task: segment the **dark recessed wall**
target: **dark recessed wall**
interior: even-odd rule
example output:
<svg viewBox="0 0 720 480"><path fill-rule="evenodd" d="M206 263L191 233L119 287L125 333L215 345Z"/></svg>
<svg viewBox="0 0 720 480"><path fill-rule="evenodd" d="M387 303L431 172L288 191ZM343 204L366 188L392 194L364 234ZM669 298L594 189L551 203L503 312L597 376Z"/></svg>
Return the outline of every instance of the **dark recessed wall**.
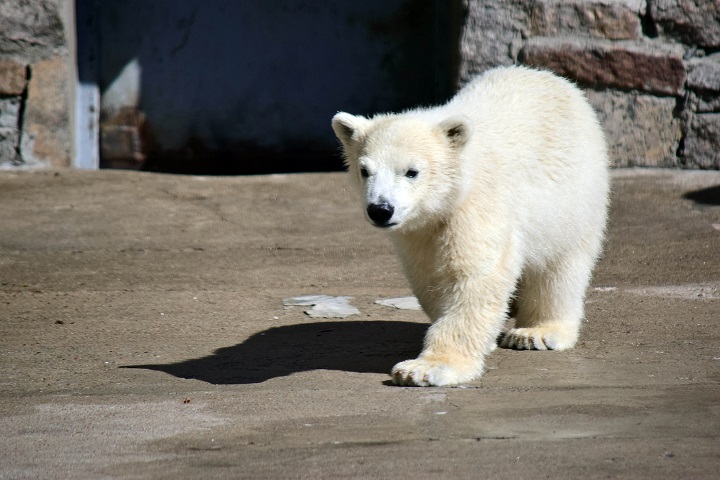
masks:
<svg viewBox="0 0 720 480"><path fill-rule="evenodd" d="M94 36L78 42L97 42L99 54L97 78L102 94L101 129L101 164L105 167L137 168L162 171L202 173L247 173L330 170L342 168L330 126L330 118L339 110L367 114L438 103L452 95L456 85L459 37L463 13L459 1L377 0L358 2L311 2L295 0L252 2L229 2L222 0L107 0L100 2L80 0L77 8L94 8L99 22Z"/></svg>

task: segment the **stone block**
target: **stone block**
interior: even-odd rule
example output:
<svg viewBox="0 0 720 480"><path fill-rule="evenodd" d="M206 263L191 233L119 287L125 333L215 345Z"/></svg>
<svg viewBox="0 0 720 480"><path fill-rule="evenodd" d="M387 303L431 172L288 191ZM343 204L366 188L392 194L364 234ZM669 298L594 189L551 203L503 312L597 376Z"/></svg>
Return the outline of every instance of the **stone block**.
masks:
<svg viewBox="0 0 720 480"><path fill-rule="evenodd" d="M641 38L642 30L639 15L644 7L644 2L593 1L579 0L543 0L534 2L530 8L530 35L551 36L562 36L577 35L616 40Z"/></svg>
<svg viewBox="0 0 720 480"><path fill-rule="evenodd" d="M635 93L587 90L586 94L590 102L597 111L605 133L609 148L609 153L612 165L616 167L640 166L653 167L673 167L677 165L676 154L682 136L680 120L674 116L675 98L662 98Z"/></svg>
<svg viewBox="0 0 720 480"><path fill-rule="evenodd" d="M71 132L69 119L68 90L67 80L68 76L65 59L60 56L31 65L31 78L28 85L28 92L23 120L20 149L23 162L29 166L42 166L65 167L70 166Z"/></svg>
<svg viewBox="0 0 720 480"><path fill-rule="evenodd" d="M587 40L563 37L535 37L528 40L519 55L519 60L528 65L547 69L574 80L583 85L595 88L606 87L628 90L639 90L664 95L681 95L686 76L681 51L672 47L658 46L649 42L633 42L625 41L613 42L602 40Z"/></svg>
<svg viewBox="0 0 720 480"><path fill-rule="evenodd" d="M64 29L61 12L65 0L34 0L30 1L2 0L0 4L0 53L11 54L20 54L24 57L37 60L47 56L47 50L58 51L65 46Z"/></svg>
<svg viewBox="0 0 720 480"><path fill-rule="evenodd" d="M483 1L472 1L468 2L467 16L461 40L461 47L460 84L465 83L474 76L493 67L505 65L512 65L515 61L521 42L522 32L526 30L527 18L527 12L514 2L505 0L495 2Z"/></svg>
<svg viewBox="0 0 720 480"><path fill-rule="evenodd" d="M11 97L9 98L4 98L0 99L0 128L18 128L18 120L21 103L21 97Z"/></svg>
<svg viewBox="0 0 720 480"><path fill-rule="evenodd" d="M720 92L720 52L706 57L694 58L687 61L687 85L689 89L712 92Z"/></svg>
<svg viewBox="0 0 720 480"><path fill-rule="evenodd" d="M661 35L675 39L689 45L694 45L704 48L715 48L720 47L720 3L716 0L649 0L650 16L656 23Z"/></svg>
<svg viewBox="0 0 720 480"><path fill-rule="evenodd" d="M19 130L16 128L0 127L0 165L14 165L18 163L17 149L19 140Z"/></svg>
<svg viewBox="0 0 720 480"><path fill-rule="evenodd" d="M706 57L693 58L686 62L687 76L687 87L690 91L689 104L692 111L699 113L703 113L720 112L720 52Z"/></svg>
<svg viewBox="0 0 720 480"><path fill-rule="evenodd" d="M9 96L22 95L26 87L27 80L26 75L26 65L10 60L0 60L0 96Z"/></svg>
<svg viewBox="0 0 720 480"><path fill-rule="evenodd" d="M720 113L710 113L706 114L699 114L693 115L690 121L690 126L685 139L684 159L687 167L697 167L707 169L720 169Z"/></svg>

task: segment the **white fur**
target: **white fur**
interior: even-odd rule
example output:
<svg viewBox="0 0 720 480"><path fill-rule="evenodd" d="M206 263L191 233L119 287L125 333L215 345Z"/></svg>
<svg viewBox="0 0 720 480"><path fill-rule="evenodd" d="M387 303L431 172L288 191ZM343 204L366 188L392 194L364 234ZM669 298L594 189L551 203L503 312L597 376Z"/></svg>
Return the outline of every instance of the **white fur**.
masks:
<svg viewBox="0 0 720 480"><path fill-rule="evenodd" d="M575 346L584 312L584 295L603 240L608 205L609 179L606 146L597 118L581 92L569 82L550 73L519 67L493 69L466 85L447 105L379 116L369 119L339 112L331 123L342 145L349 172L363 194L363 208L379 201L395 209L386 226L393 240L414 293L432 321L420 357L397 364L392 372L394 382L404 385L446 385L467 382L483 374L484 357L495 347L515 291L516 325L501 338L501 347L524 349L565 349ZM418 172L415 178L405 176L410 169Z"/></svg>

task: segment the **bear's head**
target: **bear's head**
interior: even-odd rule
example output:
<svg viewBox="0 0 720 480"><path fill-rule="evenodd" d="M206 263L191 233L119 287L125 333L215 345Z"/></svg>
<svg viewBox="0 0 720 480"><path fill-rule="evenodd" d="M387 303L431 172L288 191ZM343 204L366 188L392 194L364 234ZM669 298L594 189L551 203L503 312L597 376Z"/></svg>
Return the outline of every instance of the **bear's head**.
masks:
<svg viewBox="0 0 720 480"><path fill-rule="evenodd" d="M332 127L342 145L345 161L352 179L362 192L363 206L367 220L378 227L401 231L415 230L442 220L452 212L468 181L462 159L462 153L472 134L472 123L464 116L454 116L437 123L430 123L424 119L408 115L381 115L371 119L342 112L333 117Z"/></svg>

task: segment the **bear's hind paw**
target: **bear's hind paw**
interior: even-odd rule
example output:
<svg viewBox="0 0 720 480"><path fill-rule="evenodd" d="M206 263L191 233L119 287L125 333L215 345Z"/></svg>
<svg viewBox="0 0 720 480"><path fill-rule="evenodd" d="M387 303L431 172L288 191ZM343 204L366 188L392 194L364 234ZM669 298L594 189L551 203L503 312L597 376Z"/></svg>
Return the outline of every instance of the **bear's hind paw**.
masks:
<svg viewBox="0 0 720 480"><path fill-rule="evenodd" d="M515 328L510 330L502 335L499 341L499 345L504 348L522 350L562 350L574 347L577 340L577 333L568 329L564 329L557 327L536 327L534 328Z"/></svg>

